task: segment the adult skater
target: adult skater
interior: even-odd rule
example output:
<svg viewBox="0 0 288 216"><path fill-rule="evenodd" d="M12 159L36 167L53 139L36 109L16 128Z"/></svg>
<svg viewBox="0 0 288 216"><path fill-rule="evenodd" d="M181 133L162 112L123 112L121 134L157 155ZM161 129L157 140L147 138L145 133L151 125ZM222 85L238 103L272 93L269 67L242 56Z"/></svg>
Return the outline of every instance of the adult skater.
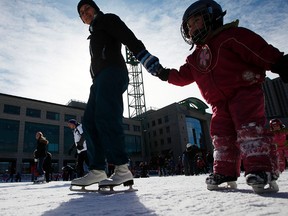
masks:
<svg viewBox="0 0 288 216"><path fill-rule="evenodd" d="M288 55L285 55L273 46L268 44L263 38L250 30L238 26L239 20L223 25L223 18L226 13L219 4L212 0L199 0L190 5L184 13L181 28L181 33L184 39L191 46L196 46L191 55L187 56L186 63L178 69L162 69L156 75L162 80L178 86L184 86L196 82L204 98L212 107L211 134L214 147L214 172L206 179L207 189L212 190L218 189L218 185L225 182L233 182L232 187L236 186L235 182L240 175L240 159L242 155L247 184L253 187L254 191L258 193L267 192L275 192L279 190L276 181L280 175L276 160L277 149L272 141L273 137L269 131L264 128L265 123L264 96L262 87L265 77L265 71L269 70L280 75L284 82L288 82ZM266 184L270 185L268 189L263 189Z"/></svg>
<svg viewBox="0 0 288 216"><path fill-rule="evenodd" d="M90 93L82 123L85 137L86 138L90 172L82 178L75 179L71 182L71 186L80 186L84 187L92 184L99 183L99 187L112 186L123 184L127 186L133 185L133 176L128 167L128 158L125 150L124 135L122 126L123 110L123 103L122 94L126 91L128 84L128 71L123 57L121 53L121 44L125 44L150 73L154 73L158 69L159 65L158 59L150 54L146 49L142 42L136 38L134 34L118 16L114 14L104 14L99 8L93 0L81 0L78 4L77 9L83 23L89 25L90 37L89 35L90 45L91 63L90 72L93 83L90 89ZM106 160L108 164L115 164L114 172L108 179L105 172Z"/></svg>
<svg viewBox="0 0 288 216"><path fill-rule="evenodd" d="M44 169L43 168L44 161L47 155L48 143L50 142L45 138L47 137L44 137L42 132L37 132L35 136L35 137L37 141L37 146L35 151L34 152L34 156L37 160L37 165L36 169L37 173L36 181L39 182L45 181Z"/></svg>

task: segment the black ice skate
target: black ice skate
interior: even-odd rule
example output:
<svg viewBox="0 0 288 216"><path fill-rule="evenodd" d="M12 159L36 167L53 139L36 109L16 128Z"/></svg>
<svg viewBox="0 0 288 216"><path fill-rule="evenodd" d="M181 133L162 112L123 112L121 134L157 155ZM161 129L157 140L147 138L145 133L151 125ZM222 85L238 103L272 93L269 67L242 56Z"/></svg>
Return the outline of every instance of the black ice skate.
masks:
<svg viewBox="0 0 288 216"><path fill-rule="evenodd" d="M210 174L206 179L207 189L209 190L213 190L230 189L236 189L237 187L236 180L237 182L237 177L226 176L219 174ZM227 183L226 185L222 185L223 183Z"/></svg>
<svg viewBox="0 0 288 216"><path fill-rule="evenodd" d="M256 173L251 173L246 175L246 183L250 186L252 186L253 191L258 194L265 193L277 193L279 190L279 188L276 182L279 176L273 175L272 176L270 172L258 172Z"/></svg>
<svg viewBox="0 0 288 216"><path fill-rule="evenodd" d="M133 176L127 165L125 164L126 165L115 166L114 172L111 176L111 177L100 182L99 183L99 193L103 193L107 194L116 193L130 192L137 191L137 189L135 189L131 186L134 184L133 177ZM114 190L114 187L121 185L122 184L129 187L128 189L120 190Z"/></svg>

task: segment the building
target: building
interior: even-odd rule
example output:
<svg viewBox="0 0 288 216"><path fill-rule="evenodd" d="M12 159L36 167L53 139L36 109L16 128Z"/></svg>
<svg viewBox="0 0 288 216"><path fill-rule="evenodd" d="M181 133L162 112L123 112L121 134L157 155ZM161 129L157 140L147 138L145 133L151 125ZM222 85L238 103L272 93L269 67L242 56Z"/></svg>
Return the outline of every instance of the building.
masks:
<svg viewBox="0 0 288 216"><path fill-rule="evenodd" d="M266 78L263 88L265 93L265 100L266 98L265 105L267 119L279 118L285 125L288 125L288 84L283 83L281 79L280 78L276 78L272 80L270 78Z"/></svg>
<svg viewBox="0 0 288 216"><path fill-rule="evenodd" d="M74 101L70 101L68 105L62 105L36 100L9 95L4 94L0 94L0 174L8 170L13 169L24 174L30 172L31 167L34 162L33 153L36 147L36 142L35 135L37 131L42 131L44 135L49 141L48 150L52 155L52 163L54 172L60 172L63 166L68 164L75 165L75 159L74 155L68 155L68 152L74 141L73 135L71 131L67 126L67 121L72 118L81 122L85 107L85 103ZM142 141L141 130L141 122L131 119L124 119L124 126L127 149L132 160L139 160L143 157L142 152L144 152L141 145Z"/></svg>
<svg viewBox="0 0 288 216"><path fill-rule="evenodd" d="M150 157L155 160L160 155L165 158L173 158L174 162L177 162L178 158L182 155L186 148L187 143L196 144L205 157L207 151L212 150L212 145L209 130L211 118L211 114L204 112L209 107L203 102L196 98L187 98L185 100L169 105L158 110L151 110L146 113L146 118L143 125L144 134L143 135L147 152Z"/></svg>
<svg viewBox="0 0 288 216"><path fill-rule="evenodd" d="M62 167L68 164L71 165L75 164L75 160L74 155L68 155L68 151L73 143L73 135L71 131L67 126L67 121L72 118L81 121L85 108L85 103L74 101L70 101L67 105L63 105L36 100L4 94L0 94L0 174L13 167L18 172L28 175L34 162L33 157L33 153L36 147L35 132L42 131L44 135L49 141L48 150L52 155L52 161L54 172L61 172ZM206 114L207 105L198 99L194 98L187 99L170 105L158 110L149 110L141 121L137 119L124 118L123 125L125 136L126 149L133 164L137 164L143 161L150 162L153 157L159 154L173 158L175 162L185 149L186 144L189 142L195 144L204 151L208 149L212 149L211 141L209 135L209 129L211 114Z"/></svg>

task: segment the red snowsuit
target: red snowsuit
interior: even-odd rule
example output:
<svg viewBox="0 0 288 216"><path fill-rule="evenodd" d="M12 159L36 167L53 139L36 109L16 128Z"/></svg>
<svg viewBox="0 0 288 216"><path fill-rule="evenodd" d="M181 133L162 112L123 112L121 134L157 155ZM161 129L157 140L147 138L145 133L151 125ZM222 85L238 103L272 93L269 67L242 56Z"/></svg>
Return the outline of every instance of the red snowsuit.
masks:
<svg viewBox="0 0 288 216"><path fill-rule="evenodd" d="M184 86L196 82L204 98L212 107L213 112L210 131L212 137L214 148L214 173L230 176L240 176L241 153L246 174L259 171L264 171L278 173L276 159L276 149L272 142L272 134L269 134L264 128L265 121L264 100L264 94L261 86L265 78L265 71L271 69L271 65L284 55L282 52L267 43L265 40L255 33L247 29L241 27L237 27L238 21L230 24L226 24L215 32L205 45L198 45L192 54L187 57L185 64L180 67L179 71L175 69L171 69L169 73L168 82L175 85Z"/></svg>
<svg viewBox="0 0 288 216"><path fill-rule="evenodd" d="M288 153L288 139L287 141L288 135L288 130L284 128L278 131L273 131L274 135L274 143L278 144L277 145L277 151L279 155L279 168L280 172L283 172L285 170L286 166L286 153Z"/></svg>

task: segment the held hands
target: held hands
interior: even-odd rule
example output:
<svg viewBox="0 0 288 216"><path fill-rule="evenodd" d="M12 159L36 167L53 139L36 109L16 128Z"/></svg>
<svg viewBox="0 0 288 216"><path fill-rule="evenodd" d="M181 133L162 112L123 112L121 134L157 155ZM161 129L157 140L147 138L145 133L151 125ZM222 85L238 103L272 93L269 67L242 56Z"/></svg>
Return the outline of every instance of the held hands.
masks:
<svg viewBox="0 0 288 216"><path fill-rule="evenodd" d="M158 75L163 68L161 64L159 63L159 59L156 57L152 55L145 49L146 50L143 50L139 53L137 54L136 58L139 60L149 73L155 76L159 76Z"/></svg>
<svg viewBox="0 0 288 216"><path fill-rule="evenodd" d="M284 83L288 83L288 56L287 54L285 55L278 60L273 66L272 64L271 71L271 72L279 74L280 77Z"/></svg>

